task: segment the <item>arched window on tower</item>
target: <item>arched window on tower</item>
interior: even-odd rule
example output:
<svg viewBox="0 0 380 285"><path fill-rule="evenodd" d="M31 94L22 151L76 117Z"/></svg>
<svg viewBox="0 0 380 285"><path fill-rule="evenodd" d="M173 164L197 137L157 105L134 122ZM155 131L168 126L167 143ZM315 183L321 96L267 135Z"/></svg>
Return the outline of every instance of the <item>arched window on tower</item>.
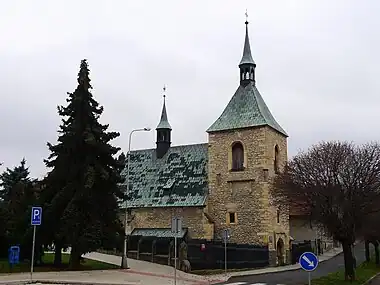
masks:
<svg viewBox="0 0 380 285"><path fill-rule="evenodd" d="M244 150L243 145L239 142L237 142L233 144L232 149L232 170L235 171L240 171L244 170Z"/></svg>
<svg viewBox="0 0 380 285"><path fill-rule="evenodd" d="M245 80L249 79L249 73L247 68L245 68L244 74L244 78Z"/></svg>
<svg viewBox="0 0 380 285"><path fill-rule="evenodd" d="M278 145L276 145L274 151L274 171L277 175L279 172L279 149Z"/></svg>

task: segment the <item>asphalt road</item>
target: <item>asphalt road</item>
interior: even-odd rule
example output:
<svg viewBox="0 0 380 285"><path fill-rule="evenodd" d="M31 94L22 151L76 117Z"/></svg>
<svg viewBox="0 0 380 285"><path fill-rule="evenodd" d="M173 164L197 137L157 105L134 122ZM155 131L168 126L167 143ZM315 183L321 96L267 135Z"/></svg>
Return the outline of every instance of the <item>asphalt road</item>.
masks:
<svg viewBox="0 0 380 285"><path fill-rule="evenodd" d="M303 285L308 283L308 273L301 269L296 270L287 271L254 275L244 276L231 277L227 282L219 284L232 284L236 283L236 285L252 285L256 284L259 285ZM312 279L321 277L333 272L340 270L344 268L344 262L343 253L342 253L334 257L319 264L317 268L314 272L311 272L311 277ZM363 243L356 244L354 250L358 265L365 261L365 247Z"/></svg>
<svg viewBox="0 0 380 285"><path fill-rule="evenodd" d="M375 285L380 285L380 275L376 277L368 284Z"/></svg>

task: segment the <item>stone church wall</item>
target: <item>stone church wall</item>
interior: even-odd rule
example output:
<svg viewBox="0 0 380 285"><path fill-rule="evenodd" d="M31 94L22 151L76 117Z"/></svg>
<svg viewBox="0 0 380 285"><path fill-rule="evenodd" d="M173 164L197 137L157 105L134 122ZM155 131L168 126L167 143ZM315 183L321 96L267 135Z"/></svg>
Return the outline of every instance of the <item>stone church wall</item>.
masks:
<svg viewBox="0 0 380 285"><path fill-rule="evenodd" d="M209 222L204 213L204 207L184 207L180 208L166 207L160 208L144 208L132 209L130 219L130 232L135 228L171 228L171 219L176 215L183 218L183 227L187 227L191 238L198 239L213 239L213 224Z"/></svg>
<svg viewBox="0 0 380 285"><path fill-rule="evenodd" d="M278 239L282 239L283 262L287 262L286 254L289 249L289 213L287 205L275 205L270 196L270 187L275 175L274 164L275 145L279 150L277 159L280 169L284 166L287 159L287 143L285 137L268 127L254 128L209 134L209 185L210 193L208 201L208 210L211 216L215 221L215 230L217 234L226 228L231 228L231 242L264 245L268 245L270 250L276 255ZM232 148L233 142L242 142L244 149L244 171L231 171ZM228 223L228 213L236 213L235 224ZM279 220L277 223L277 211L279 211ZM273 260L272 264L278 262ZM272 259L276 259L273 255Z"/></svg>

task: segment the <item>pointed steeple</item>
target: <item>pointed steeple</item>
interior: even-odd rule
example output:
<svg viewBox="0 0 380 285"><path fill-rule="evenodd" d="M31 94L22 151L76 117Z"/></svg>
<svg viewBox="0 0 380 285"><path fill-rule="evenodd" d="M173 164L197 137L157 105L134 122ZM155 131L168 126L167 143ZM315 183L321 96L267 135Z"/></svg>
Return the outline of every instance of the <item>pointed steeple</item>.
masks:
<svg viewBox="0 0 380 285"><path fill-rule="evenodd" d="M241 60L239 66L243 64L250 64L255 65L255 63L252 57L250 45L248 31L248 26L249 22L247 21L245 22L246 28L246 32L244 46L243 55Z"/></svg>
<svg viewBox="0 0 380 285"><path fill-rule="evenodd" d="M161 129L170 129L171 131L171 127L168 120L166 108L166 96L164 93L163 97L164 99L163 106L161 116L160 122L159 123L156 129L156 130ZM164 92L166 89L166 87L164 87Z"/></svg>
<svg viewBox="0 0 380 285"><path fill-rule="evenodd" d="M217 120L211 125L207 131L208 133L223 132L240 129L268 126L275 130L279 133L286 137L288 136L284 129L279 125L273 116L270 111L258 90L255 84L255 71L256 65L252 58L248 35L248 21L246 21L246 32L243 56L239 65L240 71L240 85L223 112Z"/></svg>
<svg viewBox="0 0 380 285"><path fill-rule="evenodd" d="M164 93L163 97L164 99L163 106L160 121L156 129L157 134L157 138L156 143L157 147L156 150L157 158L162 158L167 152L170 147L171 143L171 131L172 129L169 123L167 115L166 106L166 97L165 93L166 89L165 85L163 89Z"/></svg>
<svg viewBox="0 0 380 285"><path fill-rule="evenodd" d="M249 39L248 32L248 19L246 19L245 26L246 24L246 29L245 40L244 44L243 55L239 65L240 73L240 80L241 84L246 85L247 83L251 81L255 82L255 72L256 64L254 61L252 57ZM248 18L248 15L246 11L246 18Z"/></svg>

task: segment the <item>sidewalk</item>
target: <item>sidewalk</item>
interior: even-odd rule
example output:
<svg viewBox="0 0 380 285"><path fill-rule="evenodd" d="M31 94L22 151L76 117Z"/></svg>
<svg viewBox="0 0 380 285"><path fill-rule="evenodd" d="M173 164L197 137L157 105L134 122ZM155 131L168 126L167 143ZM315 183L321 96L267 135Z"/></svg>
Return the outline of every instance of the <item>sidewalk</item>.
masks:
<svg viewBox="0 0 380 285"><path fill-rule="evenodd" d="M33 274L33 281L51 284L68 284L72 285L81 284L89 284L96 285L100 284L115 285L149 285L153 284L158 285L167 285L174 284L174 268L167 266L138 260L128 259L128 265L130 269L90 271L73 271L51 272L38 272ZM226 281L225 276L220 279L190 274L177 270L177 285L207 285ZM12 274L0 274L0 284L12 284L16 285L23 284L27 284L30 280L30 273L14 273ZM121 257L93 252L85 255L85 258L96 260L117 265L121 265Z"/></svg>
<svg viewBox="0 0 380 285"><path fill-rule="evenodd" d="M101 271L85 271L39 272L33 274L33 281L46 284L64 284L77 285L81 284L102 285L149 285L153 284L158 285L165 285L174 284L173 274L169 275L162 275L128 272L128 270L107 270ZM0 275L0 285L14 285L29 284L30 280L30 273ZM223 280L216 280L213 282L209 282L205 279L197 279L187 278L177 273L177 285L207 285L215 283L223 282Z"/></svg>
<svg viewBox="0 0 380 285"><path fill-rule="evenodd" d="M153 263L150 262L132 259L128 258L128 267L131 268L123 271L133 274L137 274L150 275L158 277L173 278L174 272L174 268L170 266ZM227 280L225 276L203 276L194 274L186 273L182 271L177 270L177 277L187 281L196 282L206 282L206 284L219 282L223 282ZM87 254L83 257L90 259L104 262L116 265L121 265L121 257L119 256L105 254L94 252Z"/></svg>

